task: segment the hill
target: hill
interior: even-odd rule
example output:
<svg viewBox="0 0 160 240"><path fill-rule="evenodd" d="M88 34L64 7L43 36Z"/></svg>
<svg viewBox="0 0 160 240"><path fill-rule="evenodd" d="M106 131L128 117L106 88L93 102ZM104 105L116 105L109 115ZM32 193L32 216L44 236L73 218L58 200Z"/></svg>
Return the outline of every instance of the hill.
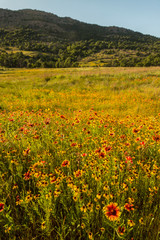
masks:
<svg viewBox="0 0 160 240"><path fill-rule="evenodd" d="M123 38L129 39L133 41L140 41L140 42L148 40L156 40L156 38L148 35L146 35L123 28L115 27L104 27L93 24L89 24L85 23L72 19L68 17L59 17L51 13L47 13L42 11L27 9L15 11L0 9L0 28L4 28L6 29L13 30L23 28L27 28L31 29L41 37L40 39L44 41L50 40L75 41L88 40L92 39L97 40L106 40Z"/></svg>
<svg viewBox="0 0 160 240"><path fill-rule="evenodd" d="M160 57L159 53L160 47L160 39L155 37L130 30L113 26L111 27L104 27L93 24L89 24L72 19L68 17L59 17L54 14L36 10L27 9L15 11L4 9L0 9L0 52L0 65L8 67L59 67L82 66L141 66L160 65Z"/></svg>

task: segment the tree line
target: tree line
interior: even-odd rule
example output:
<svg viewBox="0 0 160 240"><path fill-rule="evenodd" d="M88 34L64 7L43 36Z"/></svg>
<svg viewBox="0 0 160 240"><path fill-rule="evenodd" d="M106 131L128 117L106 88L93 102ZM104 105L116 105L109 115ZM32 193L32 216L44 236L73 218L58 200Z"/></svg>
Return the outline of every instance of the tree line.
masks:
<svg viewBox="0 0 160 240"><path fill-rule="evenodd" d="M24 31L23 29L10 32L6 30L0 29L0 66L4 67L15 68L50 68L73 67L79 67L83 59L98 53L102 51L102 50L106 50L108 55L113 55L107 62L101 63L101 65L106 66L113 66L111 67L120 66L126 67L143 66L160 66L160 41L152 41L148 42L128 40L127 36L116 40L111 39L107 41L97 41L93 39L73 42L61 41L49 42L37 41L37 37L33 31L29 29ZM131 54L126 57L126 55L120 53L121 50L126 51L131 50L135 53L133 57ZM13 46L19 50L16 52L12 51Z"/></svg>

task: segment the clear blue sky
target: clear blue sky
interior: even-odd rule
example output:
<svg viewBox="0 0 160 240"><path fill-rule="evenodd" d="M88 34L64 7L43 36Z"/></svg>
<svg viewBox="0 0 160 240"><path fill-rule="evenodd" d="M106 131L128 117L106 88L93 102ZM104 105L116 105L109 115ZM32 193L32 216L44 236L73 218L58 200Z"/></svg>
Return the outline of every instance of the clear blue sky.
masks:
<svg viewBox="0 0 160 240"><path fill-rule="evenodd" d="M27 8L41 10L53 13L61 17L67 16L81 21L89 23L93 23L104 26L114 26L123 27L146 34L154 35L155 36L160 37L160 0L0 0L0 8L7 8L13 10L23 9Z"/></svg>

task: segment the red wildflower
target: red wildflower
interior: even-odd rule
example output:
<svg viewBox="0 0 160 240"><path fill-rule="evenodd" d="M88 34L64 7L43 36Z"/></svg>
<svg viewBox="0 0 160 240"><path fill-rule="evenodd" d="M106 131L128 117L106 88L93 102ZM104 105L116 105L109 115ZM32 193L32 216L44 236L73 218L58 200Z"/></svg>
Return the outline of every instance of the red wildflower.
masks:
<svg viewBox="0 0 160 240"><path fill-rule="evenodd" d="M50 119L46 119L45 122L46 125L50 124Z"/></svg>
<svg viewBox="0 0 160 240"><path fill-rule="evenodd" d="M153 136L153 140L157 142L160 141L160 135L157 135L157 134Z"/></svg>
<svg viewBox="0 0 160 240"><path fill-rule="evenodd" d="M83 157L87 156L87 153L83 153L82 155Z"/></svg>
<svg viewBox="0 0 160 240"><path fill-rule="evenodd" d="M81 177L82 175L82 170L78 170L74 173L75 177Z"/></svg>
<svg viewBox="0 0 160 240"><path fill-rule="evenodd" d="M121 139L125 139L127 137L125 135L121 135L120 137Z"/></svg>
<svg viewBox="0 0 160 240"><path fill-rule="evenodd" d="M28 172L24 174L24 178L25 180L29 180L31 175L29 171Z"/></svg>
<svg viewBox="0 0 160 240"><path fill-rule="evenodd" d="M104 158L105 156L106 155L102 152L100 152L99 155L99 157Z"/></svg>
<svg viewBox="0 0 160 240"><path fill-rule="evenodd" d="M137 139L136 137L136 141L140 141L140 140L139 136Z"/></svg>
<svg viewBox="0 0 160 240"><path fill-rule="evenodd" d="M50 178L50 183L52 184L56 182L56 177L54 176Z"/></svg>
<svg viewBox="0 0 160 240"><path fill-rule="evenodd" d="M104 208L104 213L107 218L111 221L115 221L118 220L118 219L120 215L120 210L118 206L117 208L117 203L111 203L105 207Z"/></svg>
<svg viewBox="0 0 160 240"><path fill-rule="evenodd" d="M48 162L44 161L39 162L43 165L48 164L46 163Z"/></svg>
<svg viewBox="0 0 160 240"><path fill-rule="evenodd" d="M0 212L2 212L4 208L4 203L0 203Z"/></svg>
<svg viewBox="0 0 160 240"><path fill-rule="evenodd" d="M118 233L121 235L123 235L125 231L125 228L120 226L118 229Z"/></svg>
<svg viewBox="0 0 160 240"><path fill-rule="evenodd" d="M133 163L132 158L133 157L127 156L126 159L126 161L124 162L129 163L127 162Z"/></svg>
<svg viewBox="0 0 160 240"><path fill-rule="evenodd" d="M133 133L138 133L139 131L139 129L134 128L133 131Z"/></svg>
<svg viewBox="0 0 160 240"><path fill-rule="evenodd" d="M126 146L130 146L130 143L126 142L125 145Z"/></svg>
<svg viewBox="0 0 160 240"><path fill-rule="evenodd" d="M128 161L132 160L132 157L128 156L126 158L127 162Z"/></svg>
<svg viewBox="0 0 160 240"><path fill-rule="evenodd" d="M29 154L30 150L28 147L27 149L23 151L23 155L25 156Z"/></svg>
<svg viewBox="0 0 160 240"><path fill-rule="evenodd" d="M76 143L72 143L71 146L73 147L77 145Z"/></svg>
<svg viewBox="0 0 160 240"><path fill-rule="evenodd" d="M62 167L68 167L70 164L71 163L67 160L64 160L62 163Z"/></svg>
<svg viewBox="0 0 160 240"><path fill-rule="evenodd" d="M35 138L33 139L39 139L39 136L37 135L33 137Z"/></svg>
<svg viewBox="0 0 160 240"><path fill-rule="evenodd" d="M113 136L114 136L114 133L112 132L108 135Z"/></svg>
<svg viewBox="0 0 160 240"><path fill-rule="evenodd" d="M33 123L29 123L28 126L33 127L35 125Z"/></svg>
<svg viewBox="0 0 160 240"><path fill-rule="evenodd" d="M130 211L135 209L133 207L135 206L132 204L126 203L124 206L127 211Z"/></svg>
<svg viewBox="0 0 160 240"><path fill-rule="evenodd" d="M97 149L96 148L95 153L100 153L101 152L101 148Z"/></svg>
<svg viewBox="0 0 160 240"><path fill-rule="evenodd" d="M108 152L113 148L111 146L107 146L106 148L105 146L105 151Z"/></svg>

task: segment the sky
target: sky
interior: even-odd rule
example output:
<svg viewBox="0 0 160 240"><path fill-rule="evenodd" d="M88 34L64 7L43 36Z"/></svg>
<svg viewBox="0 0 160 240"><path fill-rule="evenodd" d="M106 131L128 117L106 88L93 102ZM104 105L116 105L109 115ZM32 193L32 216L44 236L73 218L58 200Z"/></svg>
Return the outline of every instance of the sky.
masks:
<svg viewBox="0 0 160 240"><path fill-rule="evenodd" d="M103 26L113 26L122 27L146 34L152 35L160 38L160 0L0 0L0 8L15 10L24 9L33 9L40 10L48 12L53 13L61 17L69 17L88 23L97 24Z"/></svg>

